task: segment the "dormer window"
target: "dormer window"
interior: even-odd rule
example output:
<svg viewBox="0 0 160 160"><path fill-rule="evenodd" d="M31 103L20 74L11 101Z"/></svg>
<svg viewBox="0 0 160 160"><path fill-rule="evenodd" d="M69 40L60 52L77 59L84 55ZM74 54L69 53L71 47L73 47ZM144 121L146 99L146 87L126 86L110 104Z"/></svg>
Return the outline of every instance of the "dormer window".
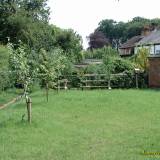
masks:
<svg viewBox="0 0 160 160"><path fill-rule="evenodd" d="M160 43L159 45L155 45L155 54L160 54Z"/></svg>

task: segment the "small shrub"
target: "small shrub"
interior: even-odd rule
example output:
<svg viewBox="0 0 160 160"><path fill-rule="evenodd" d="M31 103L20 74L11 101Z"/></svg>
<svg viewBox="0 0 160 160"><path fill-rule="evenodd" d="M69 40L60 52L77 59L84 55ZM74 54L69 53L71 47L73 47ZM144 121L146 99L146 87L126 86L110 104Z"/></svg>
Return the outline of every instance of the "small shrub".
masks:
<svg viewBox="0 0 160 160"><path fill-rule="evenodd" d="M115 58L113 63L114 63L115 68L115 72L113 73L121 73L127 71L134 70L134 64L128 60L124 59L117 57L119 58Z"/></svg>
<svg viewBox="0 0 160 160"><path fill-rule="evenodd" d="M9 72L9 68L8 70L9 66L9 51L6 46L4 46L0 45L0 91L4 90L10 87L11 85L11 78Z"/></svg>

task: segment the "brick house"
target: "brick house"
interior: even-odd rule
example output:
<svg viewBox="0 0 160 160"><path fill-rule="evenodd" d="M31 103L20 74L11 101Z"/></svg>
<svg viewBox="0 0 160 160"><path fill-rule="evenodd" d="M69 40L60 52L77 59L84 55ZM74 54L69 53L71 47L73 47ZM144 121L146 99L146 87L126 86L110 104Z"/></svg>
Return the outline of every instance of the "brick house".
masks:
<svg viewBox="0 0 160 160"><path fill-rule="evenodd" d="M154 29L154 27L152 26L145 26L142 31L141 34L142 35L135 36L129 39L119 47L119 53L121 57L130 56L134 55L136 51L135 50L135 49L137 45L137 43L138 43L144 39L146 37L151 34Z"/></svg>
<svg viewBox="0 0 160 160"><path fill-rule="evenodd" d="M121 57L130 56L134 55L136 44L137 43L145 36L138 35L140 36L135 36L128 40L126 41L128 42L123 43L119 48L119 53Z"/></svg>
<svg viewBox="0 0 160 160"><path fill-rule="evenodd" d="M120 55L120 56L124 57L125 56L131 56L138 53L138 49L142 48L146 48L148 49L150 54L149 57L149 87L151 87L160 88L160 29L156 29L152 31L150 31L146 29L142 34L143 35L132 37L134 38L129 39L126 43L122 44L120 48L119 47Z"/></svg>
<svg viewBox="0 0 160 160"><path fill-rule="evenodd" d="M142 48L146 48L149 49L150 55L159 55L160 53L160 30L156 30L152 31L148 36L146 36L143 38L137 43L136 44L135 51L134 51L136 55L138 49Z"/></svg>
<svg viewBox="0 0 160 160"><path fill-rule="evenodd" d="M154 87L159 88L160 86L160 30L154 30L154 31L149 34L149 35L145 37L136 44L137 47L135 47L135 54L137 53L138 49L142 48L146 48L148 49L150 53L149 58L149 87Z"/></svg>

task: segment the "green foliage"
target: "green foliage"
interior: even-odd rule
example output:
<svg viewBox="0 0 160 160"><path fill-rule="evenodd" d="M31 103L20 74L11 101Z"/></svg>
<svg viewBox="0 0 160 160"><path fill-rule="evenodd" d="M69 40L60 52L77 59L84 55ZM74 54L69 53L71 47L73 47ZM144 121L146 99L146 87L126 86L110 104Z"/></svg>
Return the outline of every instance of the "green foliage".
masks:
<svg viewBox="0 0 160 160"><path fill-rule="evenodd" d="M0 68L1 70L6 69L8 69L9 64L9 60L8 62L9 58L9 49L8 51L7 47L0 45Z"/></svg>
<svg viewBox="0 0 160 160"><path fill-rule="evenodd" d="M134 63L133 63L130 61L129 60L118 57L113 57L113 59L112 59L114 68L113 73L114 74L122 73L128 71L134 71L134 65L135 67ZM104 74L105 72L105 70L103 64L92 64L87 67L85 72L87 73L91 73Z"/></svg>
<svg viewBox="0 0 160 160"><path fill-rule="evenodd" d="M113 61L115 68L114 73L121 73L127 71L133 71L134 69L134 64L130 61L129 60L118 57L114 58L114 63Z"/></svg>
<svg viewBox="0 0 160 160"><path fill-rule="evenodd" d="M10 79L9 73L8 70L5 70L1 71L0 69L0 92L6 90L4 89L9 89L7 88L11 87L12 83Z"/></svg>
<svg viewBox="0 0 160 160"><path fill-rule="evenodd" d="M105 46L109 45L109 40L105 37L104 33L103 33L99 31L94 31L94 33L91 33L88 37L89 44L89 48L87 48L91 50L101 48Z"/></svg>
<svg viewBox="0 0 160 160"><path fill-rule="evenodd" d="M9 49L8 51L7 47L0 45L0 91L5 90L5 89L10 87L11 86L11 82L9 70Z"/></svg>
<svg viewBox="0 0 160 160"><path fill-rule="evenodd" d="M19 2L20 6L21 9L22 7L23 11L26 11L27 12L27 16L31 17L35 20L39 20L44 22L48 22L49 21L50 9L47 4L48 0L33 0L31 1L27 0L23 0Z"/></svg>
<svg viewBox="0 0 160 160"><path fill-rule="evenodd" d="M136 67L137 67L142 70L147 72L149 67L149 60L148 62L149 50L146 48L141 48L140 50L139 48L137 54L133 56L133 62L135 63Z"/></svg>
<svg viewBox="0 0 160 160"><path fill-rule="evenodd" d="M31 0L33 1L25 0L2 0L0 3L0 39L0 43L5 44L9 42L13 44L15 50L19 45L19 41L26 45L29 50L29 56L31 56L34 51L37 55L42 48L48 52L52 52L55 47L59 48L63 50L63 52L61 52L62 56L66 56L71 62L80 61L82 58L81 49L82 51L82 38L77 33L70 29L68 30L64 30L57 27L48 23L49 19L49 15L50 13L49 8L47 5L47 0ZM34 55L34 57L38 57Z"/></svg>
<svg viewBox="0 0 160 160"><path fill-rule="evenodd" d="M108 80L110 80L110 85L111 87L120 88L135 88L135 74L134 72L135 64L132 62L130 60L121 58L115 55L116 56L110 56L113 55L108 53L104 54L103 64L95 65L89 65L84 71L84 73L95 74L106 74L107 81ZM139 73L138 77L139 85L140 88L146 88L148 83L148 80L147 75L144 71L144 73Z"/></svg>
<svg viewBox="0 0 160 160"><path fill-rule="evenodd" d="M109 41L109 42L114 48L118 49L121 43L122 43L128 39L134 36L140 35L145 27L149 27L152 31L155 27L160 25L160 20L159 18L155 19L148 19L140 17L136 17L131 20L131 21L124 23L126 22L117 22L111 19L107 19L103 20L99 23L99 25L95 30L96 33L97 31L102 32ZM97 45L101 42L101 38L99 41L97 39ZM89 41L89 44L91 44L91 41ZM92 48L92 46L89 47Z"/></svg>
<svg viewBox="0 0 160 160"><path fill-rule="evenodd" d="M73 64L70 59L69 60L66 56L63 61L63 63L65 66L65 68L61 71L61 75L65 76L72 75L73 72L74 74L75 70L74 65Z"/></svg>
<svg viewBox="0 0 160 160"><path fill-rule="evenodd" d="M1 37L5 40L7 36L8 37L10 37L10 42L14 43L15 44L19 44L19 40L28 45L28 47L33 49L37 51L42 48L44 48L47 50L48 50L52 49L55 43L55 39L54 28L48 24L43 22L44 21L34 21L34 19L30 18L23 14L25 13L17 13L17 14L10 16L8 19L9 27L10 25L9 31L7 31L7 33L6 37Z"/></svg>
<svg viewBox="0 0 160 160"><path fill-rule="evenodd" d="M104 72L103 66L102 65L92 64L88 66L87 67L85 71L85 73L94 74L103 74Z"/></svg>
<svg viewBox="0 0 160 160"><path fill-rule="evenodd" d="M108 87L110 90L111 86L111 74L114 72L115 68L113 61L114 63L114 57L118 55L116 54L115 50L110 47L105 48L107 47L103 48L102 47L103 57L103 66L104 72L106 75L107 81L108 79Z"/></svg>
<svg viewBox="0 0 160 160"><path fill-rule="evenodd" d="M55 44L56 46L61 48L64 52L63 52L65 56L69 58L72 62L79 62L82 58L81 52L82 50L82 40L81 36L77 34L77 33L70 29L68 30L57 29L57 31L55 31L56 38L56 42Z"/></svg>
<svg viewBox="0 0 160 160"><path fill-rule="evenodd" d="M114 86L116 88L135 88L135 78L134 71L132 70L126 70L121 74L123 75L117 76L113 76L111 82L111 86Z"/></svg>
<svg viewBox="0 0 160 160"><path fill-rule="evenodd" d="M5 45L7 42L7 38L9 37L12 43L14 43L18 44L19 39L20 40L24 42L24 43L28 40L26 39L32 35L31 31L32 32L33 32L32 27L34 28L34 24L35 25L37 26L37 30L40 31L41 31L41 27L41 23L45 23L47 26L47 24L49 17L49 9L47 6L46 0L31 0L33 1L23 0L20 1L16 0L9 0L11 1L5 0L1 0L0 5L0 25L1 23L0 30L0 42L4 43ZM40 26L39 26L35 24L39 23L40 25ZM25 42L24 40L25 38Z"/></svg>
<svg viewBox="0 0 160 160"><path fill-rule="evenodd" d="M62 72L65 67L64 62L66 57L62 56L62 50L58 49L55 49L50 52L47 52L43 49L41 49L39 53L38 71L38 76L43 86L44 83L46 89L46 93L47 101L48 101L49 88L54 88L56 85L57 84L56 81L58 79Z"/></svg>
<svg viewBox="0 0 160 160"><path fill-rule="evenodd" d="M63 56L62 55L62 50L58 49L55 49L50 52L47 52L43 49L41 49L39 55L39 64L38 62L39 66L38 71L39 78L41 78L41 79L44 83L50 85L48 86L53 87L55 84L55 79L59 77L57 76L60 76L62 72L65 67L65 66L63 62L65 61L65 57Z"/></svg>
<svg viewBox="0 0 160 160"><path fill-rule="evenodd" d="M127 25L123 22L118 22L118 23L115 21L111 19L105 19L107 20L102 20L99 24L98 28L95 30L97 30L103 33L106 37L107 38L108 38L110 43L113 47L118 48L121 42L122 40L123 42L123 37L126 26Z"/></svg>
<svg viewBox="0 0 160 160"><path fill-rule="evenodd" d="M93 49L92 51L88 50L89 51L84 52L84 57L87 58L98 59L102 59L103 57L103 56L107 55L111 56L118 57L119 55L117 51L118 50L116 50L109 46L110 47L105 46L105 47L98 49Z"/></svg>
<svg viewBox="0 0 160 160"><path fill-rule="evenodd" d="M103 59L103 64L105 64L111 66L111 69L113 66L114 70L113 68L113 73L121 73L127 70L133 70L134 68L134 64L130 61L126 59L124 59L120 57L119 56L117 50L114 49L110 47L102 47L104 48L94 50L92 51L86 51L84 54L86 58L90 58ZM87 70L93 70L90 72L100 72L100 71L104 73L105 71L106 70L102 68L106 68L102 65L90 65Z"/></svg>
<svg viewBox="0 0 160 160"><path fill-rule="evenodd" d="M110 74L114 72L115 68L113 67L115 67L114 64L114 58L112 56L106 55L103 57L103 65L104 73L106 73L107 77L111 75Z"/></svg>
<svg viewBox="0 0 160 160"><path fill-rule="evenodd" d="M10 54L9 65L12 77L12 80L14 80L15 84L21 84L23 86L24 90L24 93L25 95L27 90L28 92L28 88L32 81L32 77L30 75L30 67L28 63L28 58L27 47L21 43L20 44L18 48L16 49L14 49L13 45L9 43L8 45L9 51L10 49Z"/></svg>

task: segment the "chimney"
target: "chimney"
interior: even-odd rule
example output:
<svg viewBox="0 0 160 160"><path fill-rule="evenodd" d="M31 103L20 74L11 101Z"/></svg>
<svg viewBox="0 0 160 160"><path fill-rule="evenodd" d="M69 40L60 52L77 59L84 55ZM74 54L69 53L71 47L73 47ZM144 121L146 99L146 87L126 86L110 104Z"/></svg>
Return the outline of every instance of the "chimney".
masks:
<svg viewBox="0 0 160 160"><path fill-rule="evenodd" d="M150 26L144 26L144 27L141 34L143 36L147 36L151 33L152 29L152 27Z"/></svg>

